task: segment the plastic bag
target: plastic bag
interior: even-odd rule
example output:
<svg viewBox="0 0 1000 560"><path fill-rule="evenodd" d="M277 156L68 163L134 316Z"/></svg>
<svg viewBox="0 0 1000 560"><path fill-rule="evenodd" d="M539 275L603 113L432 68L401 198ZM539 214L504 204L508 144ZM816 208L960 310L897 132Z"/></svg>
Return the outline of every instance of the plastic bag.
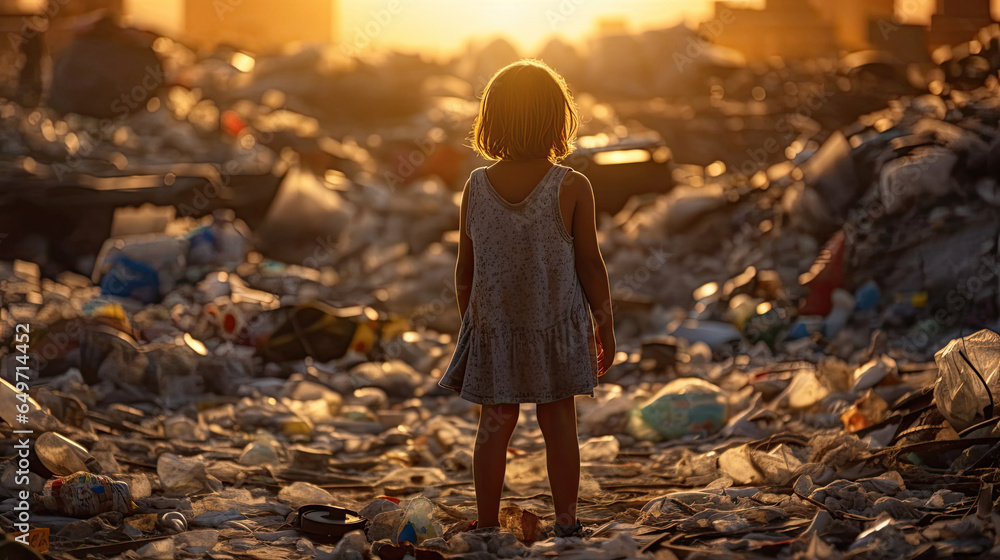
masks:
<svg viewBox="0 0 1000 560"><path fill-rule="evenodd" d="M967 337L953 340L934 355L939 369L939 377L934 389L934 397L937 408L955 429L961 431L982 421L992 418L996 412L995 404L1000 394L1000 335L989 330L982 330Z"/></svg>

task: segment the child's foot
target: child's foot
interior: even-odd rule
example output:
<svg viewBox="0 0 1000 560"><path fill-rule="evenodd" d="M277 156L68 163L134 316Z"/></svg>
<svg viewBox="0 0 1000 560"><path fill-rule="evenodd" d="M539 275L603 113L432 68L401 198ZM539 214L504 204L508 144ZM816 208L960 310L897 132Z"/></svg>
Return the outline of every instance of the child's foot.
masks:
<svg viewBox="0 0 1000 560"><path fill-rule="evenodd" d="M576 537L583 538L584 534L582 526L577 518L575 525L565 525L555 524L553 529L555 537L565 538L570 537Z"/></svg>

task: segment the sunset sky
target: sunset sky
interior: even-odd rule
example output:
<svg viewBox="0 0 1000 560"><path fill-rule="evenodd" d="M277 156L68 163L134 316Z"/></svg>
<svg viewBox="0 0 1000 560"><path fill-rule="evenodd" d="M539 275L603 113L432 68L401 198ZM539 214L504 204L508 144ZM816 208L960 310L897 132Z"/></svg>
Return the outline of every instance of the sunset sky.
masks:
<svg viewBox="0 0 1000 560"><path fill-rule="evenodd" d="M693 25L712 15L712 0L399 0L400 11L370 39L373 46L396 47L442 51L457 47L469 38L505 34L522 47L536 48L553 32L569 38L579 38L591 32L597 18L619 18L634 30L672 25L683 20ZM125 0L134 24L174 34L179 33L183 26L183 2L179 0ZM373 13L386 9L391 0L334 0L340 3L339 36L349 42L374 19ZM897 15L904 21L926 23L933 9L934 0L897 0ZM761 7L765 0L748 0L742 4ZM1000 0L994 0L994 13L1000 12ZM28 5L39 0L21 0ZM240 0L227 0L238 5Z"/></svg>

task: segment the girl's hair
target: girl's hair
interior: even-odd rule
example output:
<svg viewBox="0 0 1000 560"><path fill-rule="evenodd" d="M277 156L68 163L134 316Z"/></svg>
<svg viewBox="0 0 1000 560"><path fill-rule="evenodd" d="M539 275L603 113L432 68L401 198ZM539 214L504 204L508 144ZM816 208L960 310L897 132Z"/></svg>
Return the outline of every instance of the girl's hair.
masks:
<svg viewBox="0 0 1000 560"><path fill-rule="evenodd" d="M525 59L511 64L498 71L488 83L482 95L479 112L472 129L472 148L487 160L545 158L554 163L568 156L573 150L579 119L577 108L564 79L542 61Z"/></svg>

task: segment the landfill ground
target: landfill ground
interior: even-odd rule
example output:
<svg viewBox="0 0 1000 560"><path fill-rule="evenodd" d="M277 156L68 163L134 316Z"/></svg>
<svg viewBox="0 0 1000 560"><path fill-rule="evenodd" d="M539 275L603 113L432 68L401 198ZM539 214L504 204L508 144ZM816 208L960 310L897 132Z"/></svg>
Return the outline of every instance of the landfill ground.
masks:
<svg viewBox="0 0 1000 560"><path fill-rule="evenodd" d="M577 399L582 461L579 508L584 537L555 538L542 439L531 405L524 405L509 450L500 529L469 529L476 515L471 469L479 410L436 384L453 353L459 321L453 289L460 193L469 171L482 165L463 144L476 110L479 79L523 54L498 41L448 65L396 54L353 63L317 48L257 60L252 73L232 52L206 57L163 37L151 43L162 64L162 81L135 100L131 111L103 116L100 98L62 98L60 108L32 107L19 89L0 99L0 376L0 521L6 558L30 558L14 541L28 496L33 543L47 539L48 559L101 559L626 558L919 559L1000 557L998 493L1000 366L1000 275L1000 28L994 25L941 60L908 66L883 61L782 61L731 68L706 55L681 74L667 63L644 79L613 48L586 57L555 42L541 56L575 83L584 120L579 151L566 162L592 177L598 197L600 241L612 284L619 355L592 398ZM310 504L335 505L356 514L332 525L348 532L334 544L310 529L297 508ZM675 29L642 37L650 51L685 42ZM64 87L73 87L83 60L62 67ZM638 192L622 199L619 172Z"/></svg>

